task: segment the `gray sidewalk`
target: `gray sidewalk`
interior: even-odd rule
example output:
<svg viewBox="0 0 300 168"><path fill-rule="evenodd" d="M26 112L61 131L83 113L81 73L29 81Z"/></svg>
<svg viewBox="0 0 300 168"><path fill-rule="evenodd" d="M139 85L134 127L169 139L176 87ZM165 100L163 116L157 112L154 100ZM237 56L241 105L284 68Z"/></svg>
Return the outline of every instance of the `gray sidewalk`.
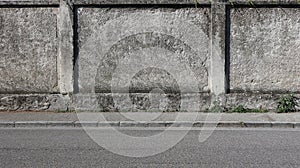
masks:
<svg viewBox="0 0 300 168"><path fill-rule="evenodd" d="M131 120L118 113L78 113L82 115L91 114L97 116L89 120L79 121L77 113L65 113L47 112L0 112L0 127L52 127L56 126L79 127L85 126L98 127L116 126L117 127L166 127L170 126L179 127L185 127L190 126L197 127L201 127L206 123L208 125L222 127L265 127L288 128L300 128L300 113L286 113L282 114L274 113L222 113L218 114L212 113L198 113L195 121L190 121L190 119L184 119L176 120L176 117L180 114L188 117L192 113L143 113L139 112L133 113L125 113L126 116L141 116L142 120ZM96 118L101 114L106 120L100 120ZM157 117L152 120L153 116Z"/></svg>

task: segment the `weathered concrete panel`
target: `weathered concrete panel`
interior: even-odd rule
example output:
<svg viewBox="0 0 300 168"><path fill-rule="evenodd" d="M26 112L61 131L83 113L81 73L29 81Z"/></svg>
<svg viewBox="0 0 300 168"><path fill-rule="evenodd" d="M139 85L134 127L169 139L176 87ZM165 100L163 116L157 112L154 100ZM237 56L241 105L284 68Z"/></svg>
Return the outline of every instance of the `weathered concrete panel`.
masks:
<svg viewBox="0 0 300 168"><path fill-rule="evenodd" d="M197 85L197 89L201 92L208 91L208 81L207 60L209 57L209 34L210 24L209 17L210 9L142 9L128 8L124 9L92 8L78 8L79 56L78 62L79 74L79 92L83 93L106 92L111 92L111 88L113 84L112 80L122 81L131 82L132 86L126 85L118 85L113 88L118 92L127 92L129 87L133 88L138 92L149 92L149 88L159 85L161 89L165 91L178 90L177 85L181 86L182 90L189 91L189 85ZM144 79L144 83L139 81ZM159 72L155 70L161 69ZM136 83L140 83L139 87Z"/></svg>
<svg viewBox="0 0 300 168"><path fill-rule="evenodd" d="M186 104L192 102L197 102L201 97L194 96L187 98L181 97L186 93L192 93L195 95L200 92L208 92L208 68L210 52L209 53L210 43L209 37L210 25L210 9L201 9L191 8L173 9L169 8L159 9L145 8L147 9L135 8L78 8L79 57L77 61L78 78L74 77L78 82L78 89L79 93L100 93L97 98L98 104L102 104L101 111L111 111L111 109L121 111L135 111L157 109L162 104L158 100L164 101L162 111L168 111L189 110ZM195 108L189 105L191 111L197 109L199 105ZM150 98L149 95L152 95L160 98Z"/></svg>
<svg viewBox="0 0 300 168"><path fill-rule="evenodd" d="M57 74L56 61L58 44L57 43L57 8L0 8L0 93L18 93L57 92Z"/></svg>
<svg viewBox="0 0 300 168"><path fill-rule="evenodd" d="M300 26L300 8L239 8L231 10L231 39L230 54L231 58L230 67L230 89L234 91L256 91L271 92L279 91L284 92L288 91L299 92L300 90Z"/></svg>

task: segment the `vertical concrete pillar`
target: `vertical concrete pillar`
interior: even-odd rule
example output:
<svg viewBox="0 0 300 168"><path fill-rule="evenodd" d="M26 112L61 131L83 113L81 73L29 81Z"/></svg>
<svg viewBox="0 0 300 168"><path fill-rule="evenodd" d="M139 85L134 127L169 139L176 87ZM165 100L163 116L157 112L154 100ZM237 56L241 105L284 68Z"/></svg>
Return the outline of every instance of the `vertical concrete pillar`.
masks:
<svg viewBox="0 0 300 168"><path fill-rule="evenodd" d="M212 0L211 11L211 56L210 61L211 59L210 80L210 88L213 95L216 96L224 95L226 91L226 85L225 64L225 56L226 50L225 46L226 38L226 3L221 0Z"/></svg>
<svg viewBox="0 0 300 168"><path fill-rule="evenodd" d="M58 30L59 50L57 61L58 79L58 84L60 92L60 93L65 94L73 92L73 16L72 7L69 2L70 1L64 0L60 0L60 4L57 24Z"/></svg>

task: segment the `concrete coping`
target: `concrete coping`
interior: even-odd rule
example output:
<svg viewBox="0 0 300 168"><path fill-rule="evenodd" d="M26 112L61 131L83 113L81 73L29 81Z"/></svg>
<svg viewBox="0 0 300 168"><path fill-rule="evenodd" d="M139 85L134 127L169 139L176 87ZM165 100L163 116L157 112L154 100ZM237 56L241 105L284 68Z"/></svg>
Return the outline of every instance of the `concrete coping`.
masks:
<svg viewBox="0 0 300 168"><path fill-rule="evenodd" d="M69 0L69 1L75 5L195 5L195 0ZM300 5L299 1L297 0L283 0L285 1L279 0L229 0L226 2L223 0L197 0L198 4L201 5L210 5L212 2L225 4L232 5ZM0 0L0 5L58 5L60 4L60 0Z"/></svg>
<svg viewBox="0 0 300 168"><path fill-rule="evenodd" d="M73 1L75 5L104 5L129 4L159 4L166 4L170 4L170 5L174 4L191 5L195 5L195 2L197 1L198 4L203 5L209 5L213 2L215 3L219 3L231 5L235 4L238 5L275 5L295 5L300 4L298 0L283 0L285 1L279 0L228 0L226 3L225 0L74 0L75 1Z"/></svg>
<svg viewBox="0 0 300 168"><path fill-rule="evenodd" d="M59 5L60 0L0 0L0 5Z"/></svg>

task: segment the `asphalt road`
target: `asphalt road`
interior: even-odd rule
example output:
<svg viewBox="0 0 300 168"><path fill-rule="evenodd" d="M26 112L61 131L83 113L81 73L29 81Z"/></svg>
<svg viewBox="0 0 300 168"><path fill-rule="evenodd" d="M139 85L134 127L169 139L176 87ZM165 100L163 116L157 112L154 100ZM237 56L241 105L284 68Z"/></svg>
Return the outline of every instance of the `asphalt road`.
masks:
<svg viewBox="0 0 300 168"><path fill-rule="evenodd" d="M21 167L101 167L206 167L273 167L281 168L286 167L300 167L300 130L296 129L232 129L217 129L208 140L203 143L198 143L199 130L193 130L188 133L182 141L172 148L163 153L148 157L142 158L134 158L117 155L106 150L97 144L81 129L65 129L55 128L45 129L0 129L0 168L10 167L14 168ZM122 131L126 133L137 136L145 136L155 134L162 131L145 129L136 130L132 129ZM174 134L180 134L180 130L173 130ZM137 150L148 150L142 148ZM103 128L103 132L108 131Z"/></svg>

